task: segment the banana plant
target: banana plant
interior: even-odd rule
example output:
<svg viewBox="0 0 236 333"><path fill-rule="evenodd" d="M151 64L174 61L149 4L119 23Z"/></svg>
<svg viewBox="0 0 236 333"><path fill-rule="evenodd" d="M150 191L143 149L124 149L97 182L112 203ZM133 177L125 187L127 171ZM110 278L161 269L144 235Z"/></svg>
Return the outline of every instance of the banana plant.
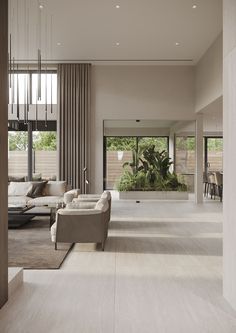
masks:
<svg viewBox="0 0 236 333"><path fill-rule="evenodd" d="M148 165L148 170L152 172L153 173L157 173L157 177L159 176L165 179L168 177L169 173L169 169L170 167L173 163L169 157L167 152L163 150L164 151L158 152L160 151L155 151L155 145L152 145L143 151L143 156L146 161L147 161ZM155 175L152 174L152 177L155 178Z"/></svg>
<svg viewBox="0 0 236 333"><path fill-rule="evenodd" d="M144 149L145 148L140 148L137 150L133 150L132 153L132 161L126 162L123 164L123 168L130 167L134 175L136 175L139 171L143 170L143 163L144 164L146 164L145 167L145 169L148 168L147 162L143 161L142 157ZM140 161L142 164L142 165L140 165Z"/></svg>

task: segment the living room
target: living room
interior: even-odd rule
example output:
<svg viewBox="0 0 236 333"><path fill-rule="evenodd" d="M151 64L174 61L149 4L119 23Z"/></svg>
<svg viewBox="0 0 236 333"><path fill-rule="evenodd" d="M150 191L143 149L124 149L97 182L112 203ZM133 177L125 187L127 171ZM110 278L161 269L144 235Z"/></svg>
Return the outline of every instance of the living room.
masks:
<svg viewBox="0 0 236 333"><path fill-rule="evenodd" d="M112 332L206 332L233 332L236 326L234 283L235 269L232 259L234 244L233 205L234 195L232 174L235 162L232 152L234 132L233 96L228 93L234 79L228 72L235 62L226 56L235 44L229 39L235 25L229 13L230 1L224 1L224 15L228 15L223 27L221 1L151 1L147 4L132 1L108 2L56 2L52 0L32 4L27 1L3 1L1 13L9 13L9 29L6 35L6 18L2 19L2 70L0 99L1 109L1 174L7 176L10 188L9 203L14 206L13 196L25 198L27 208L38 210L19 213L24 216L22 225L8 230L7 215L7 180L1 184L0 263L0 295L1 305L7 302L0 311L0 331L5 332L29 331ZM23 267L23 285L7 297L7 272L9 259L14 267ZM156 179L157 172L151 159L154 155L169 161L168 168L161 178ZM118 199L117 189L137 191L140 197ZM228 104L223 105L223 70L228 75L225 98ZM159 199L144 199L145 192L161 192ZM44 185L39 195L32 195L36 182ZM121 180L124 175L133 178L126 188ZM204 178L208 174L221 176L221 183L211 177ZM95 220L103 221L105 228L93 230L99 225ZM229 63L229 68L223 63L222 49ZM9 220L16 222L16 213L10 212ZM147 154L154 144L154 152L149 160ZM163 201L168 190L173 197ZM184 200L177 199L177 195L187 195ZM6 67L10 68L8 85ZM24 260L34 264L26 266ZM4 111L8 103L8 114ZM159 162L157 169L162 173ZM68 232L68 225L74 226Z"/></svg>

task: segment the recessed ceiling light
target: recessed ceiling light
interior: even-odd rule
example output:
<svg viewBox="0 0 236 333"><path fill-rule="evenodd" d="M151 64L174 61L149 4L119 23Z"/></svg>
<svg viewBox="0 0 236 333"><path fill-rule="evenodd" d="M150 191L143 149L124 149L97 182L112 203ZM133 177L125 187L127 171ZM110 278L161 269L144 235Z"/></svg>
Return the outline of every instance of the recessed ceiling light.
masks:
<svg viewBox="0 0 236 333"><path fill-rule="evenodd" d="M118 42L116 42L116 46L119 46L121 44Z"/></svg>
<svg viewBox="0 0 236 333"><path fill-rule="evenodd" d="M194 9L198 8L197 7L197 5L195 4L191 7Z"/></svg>
<svg viewBox="0 0 236 333"><path fill-rule="evenodd" d="M175 46L179 46L180 44L181 43L177 42L176 41Z"/></svg>
<svg viewBox="0 0 236 333"><path fill-rule="evenodd" d="M115 6L117 10L118 9L120 8L120 5L117 5Z"/></svg>
<svg viewBox="0 0 236 333"><path fill-rule="evenodd" d="M41 9L43 9L44 8L42 4L40 4L39 7Z"/></svg>
<svg viewBox="0 0 236 333"><path fill-rule="evenodd" d="M61 42L57 42L57 45L60 46L61 46Z"/></svg>

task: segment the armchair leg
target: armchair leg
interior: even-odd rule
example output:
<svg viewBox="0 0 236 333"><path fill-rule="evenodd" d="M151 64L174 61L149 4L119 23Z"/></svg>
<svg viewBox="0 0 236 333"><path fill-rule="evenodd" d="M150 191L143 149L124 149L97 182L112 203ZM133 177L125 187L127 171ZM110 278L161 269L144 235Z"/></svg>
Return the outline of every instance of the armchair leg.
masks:
<svg viewBox="0 0 236 333"><path fill-rule="evenodd" d="M55 242L55 250L57 250L57 242Z"/></svg>
<svg viewBox="0 0 236 333"><path fill-rule="evenodd" d="M105 245L105 241L101 243L102 247L102 251L104 251Z"/></svg>

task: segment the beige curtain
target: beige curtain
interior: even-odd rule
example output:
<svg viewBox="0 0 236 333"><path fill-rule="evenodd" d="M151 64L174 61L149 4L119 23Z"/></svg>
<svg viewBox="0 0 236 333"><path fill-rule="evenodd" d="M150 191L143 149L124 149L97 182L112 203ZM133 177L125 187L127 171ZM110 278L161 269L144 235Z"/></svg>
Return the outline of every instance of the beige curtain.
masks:
<svg viewBox="0 0 236 333"><path fill-rule="evenodd" d="M59 64L58 69L58 104L59 116L58 120L59 132L59 176L61 180L65 180L74 188L80 188L82 194L89 192L89 173L90 167L89 163L90 149L90 135L89 131L90 119L90 92L91 70L91 64Z"/></svg>

